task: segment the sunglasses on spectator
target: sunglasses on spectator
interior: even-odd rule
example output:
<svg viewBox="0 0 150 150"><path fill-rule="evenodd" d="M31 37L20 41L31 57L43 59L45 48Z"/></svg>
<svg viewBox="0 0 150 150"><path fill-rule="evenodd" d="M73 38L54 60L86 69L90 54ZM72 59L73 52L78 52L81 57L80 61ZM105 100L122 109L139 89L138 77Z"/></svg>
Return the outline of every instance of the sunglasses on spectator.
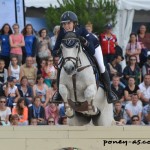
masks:
<svg viewBox="0 0 150 150"><path fill-rule="evenodd" d="M130 59L130 61L136 61L136 59Z"/></svg>
<svg viewBox="0 0 150 150"><path fill-rule="evenodd" d="M6 101L0 101L0 103L6 103Z"/></svg>
<svg viewBox="0 0 150 150"><path fill-rule="evenodd" d="M54 123L54 121L50 121L52 120L48 121L48 123Z"/></svg>
<svg viewBox="0 0 150 150"><path fill-rule="evenodd" d="M140 121L138 119L134 119L131 121Z"/></svg>

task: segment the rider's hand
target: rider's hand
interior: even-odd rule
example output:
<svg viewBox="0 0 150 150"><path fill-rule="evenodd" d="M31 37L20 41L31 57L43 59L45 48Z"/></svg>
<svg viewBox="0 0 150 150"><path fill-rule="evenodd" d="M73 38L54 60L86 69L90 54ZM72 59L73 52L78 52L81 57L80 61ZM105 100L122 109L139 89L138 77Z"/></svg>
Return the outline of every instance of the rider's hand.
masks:
<svg viewBox="0 0 150 150"><path fill-rule="evenodd" d="M84 37L80 36L79 35L79 39L81 43L82 44L86 46L88 42L87 41Z"/></svg>

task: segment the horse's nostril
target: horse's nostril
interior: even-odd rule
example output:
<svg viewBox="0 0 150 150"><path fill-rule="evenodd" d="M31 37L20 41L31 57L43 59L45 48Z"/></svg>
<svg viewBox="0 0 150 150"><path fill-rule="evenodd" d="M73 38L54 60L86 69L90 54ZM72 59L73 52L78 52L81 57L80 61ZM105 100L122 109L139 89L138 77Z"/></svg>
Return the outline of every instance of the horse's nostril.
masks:
<svg viewBox="0 0 150 150"><path fill-rule="evenodd" d="M72 67L72 72L74 69L74 67Z"/></svg>

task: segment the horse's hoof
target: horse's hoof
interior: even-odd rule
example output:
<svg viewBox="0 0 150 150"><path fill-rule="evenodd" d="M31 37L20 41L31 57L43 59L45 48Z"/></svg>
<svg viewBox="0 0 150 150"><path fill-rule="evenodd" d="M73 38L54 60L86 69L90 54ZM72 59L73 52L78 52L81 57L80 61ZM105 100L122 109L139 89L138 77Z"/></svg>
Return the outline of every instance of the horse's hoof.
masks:
<svg viewBox="0 0 150 150"><path fill-rule="evenodd" d="M95 107L94 109L91 109L87 111L83 112L83 114L87 116L92 116L90 117L98 115L100 112L100 110L99 109Z"/></svg>
<svg viewBox="0 0 150 150"><path fill-rule="evenodd" d="M74 113L72 109L71 108L67 108L65 112L65 115L69 118L70 118L74 117Z"/></svg>

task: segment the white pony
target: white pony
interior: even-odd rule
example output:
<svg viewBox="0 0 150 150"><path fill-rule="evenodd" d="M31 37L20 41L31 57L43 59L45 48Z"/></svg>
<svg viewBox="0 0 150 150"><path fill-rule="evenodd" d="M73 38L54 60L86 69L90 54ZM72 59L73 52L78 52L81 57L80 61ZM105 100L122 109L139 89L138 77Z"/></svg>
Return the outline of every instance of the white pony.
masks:
<svg viewBox="0 0 150 150"><path fill-rule="evenodd" d="M87 124L92 120L93 124L97 126L110 126L113 122L113 109L112 104L108 104L104 90L100 87L97 90L97 87L95 77L92 66L91 66L89 61L86 55L83 51L79 40L75 37L74 33L70 33L69 37L63 39L61 44L62 56L62 67L60 77L59 87L59 91L64 101L66 113L66 115L72 117L68 119L69 126L70 125L77 126L81 126ZM100 113L97 113L99 109Z"/></svg>

